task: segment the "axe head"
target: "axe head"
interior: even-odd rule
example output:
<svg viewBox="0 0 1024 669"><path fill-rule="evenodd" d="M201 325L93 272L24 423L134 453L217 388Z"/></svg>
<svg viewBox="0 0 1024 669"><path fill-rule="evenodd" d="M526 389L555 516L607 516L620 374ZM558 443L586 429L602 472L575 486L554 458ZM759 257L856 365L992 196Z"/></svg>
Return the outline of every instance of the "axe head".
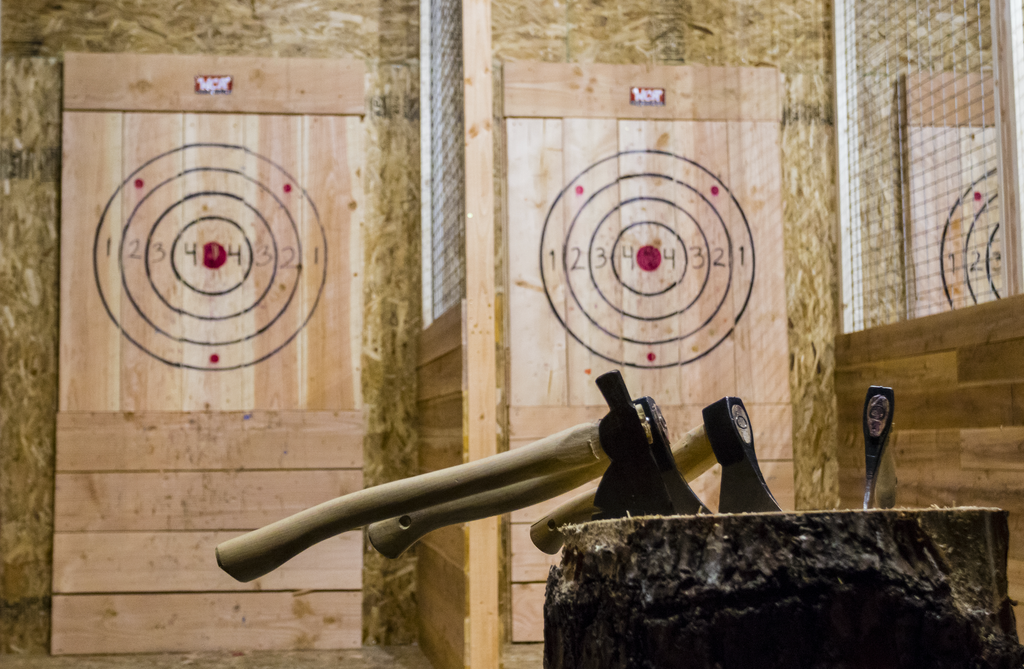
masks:
<svg viewBox="0 0 1024 669"><path fill-rule="evenodd" d="M894 393L891 388L879 386L870 386L866 396L863 415L863 429L865 441L866 474L864 508L868 509L879 468L888 440L893 421L894 409Z"/></svg>
<svg viewBox="0 0 1024 669"><path fill-rule="evenodd" d="M593 515L593 519L619 518L629 515L666 515L707 511L679 473L672 455L664 418L653 399L646 397L634 403L619 372L614 371L598 376L597 384L611 410L600 423L599 434L602 447L612 461L597 488L594 504L601 510Z"/></svg>
<svg viewBox="0 0 1024 669"><path fill-rule="evenodd" d="M751 422L742 401L735 397L725 397L702 410L706 434L717 459L722 468L719 513L769 512L781 510L769 489L759 468L756 456Z"/></svg>

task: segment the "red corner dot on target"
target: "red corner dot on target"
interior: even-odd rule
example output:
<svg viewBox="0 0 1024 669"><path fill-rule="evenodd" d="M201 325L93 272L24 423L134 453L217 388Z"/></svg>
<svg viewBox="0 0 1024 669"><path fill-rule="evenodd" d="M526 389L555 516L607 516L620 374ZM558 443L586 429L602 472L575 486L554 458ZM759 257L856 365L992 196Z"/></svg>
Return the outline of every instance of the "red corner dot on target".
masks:
<svg viewBox="0 0 1024 669"><path fill-rule="evenodd" d="M135 179L134 184L135 188L140 189L144 186L144 181L141 179Z"/></svg>
<svg viewBox="0 0 1024 669"><path fill-rule="evenodd" d="M213 353L210 357L210 362L211 364L215 364L219 362L219 355Z"/></svg>
<svg viewBox="0 0 1024 669"><path fill-rule="evenodd" d="M287 193L291 192L292 188L293 187L289 184L285 184L283 187L284 192Z"/></svg>
<svg viewBox="0 0 1024 669"><path fill-rule="evenodd" d="M584 189L582 185L578 185L575 189L575 193L578 195L582 195L584 193Z"/></svg>
<svg viewBox="0 0 1024 669"><path fill-rule="evenodd" d="M655 361L656 357L655 353L651 352L647 355L647 360L651 362Z"/></svg>
<svg viewBox="0 0 1024 669"><path fill-rule="evenodd" d="M719 194L719 190L718 186L712 186L711 191L712 195L716 196Z"/></svg>
<svg viewBox="0 0 1024 669"><path fill-rule="evenodd" d="M975 192L974 195L974 200L977 201L981 201L982 199L982 194L979 192Z"/></svg>

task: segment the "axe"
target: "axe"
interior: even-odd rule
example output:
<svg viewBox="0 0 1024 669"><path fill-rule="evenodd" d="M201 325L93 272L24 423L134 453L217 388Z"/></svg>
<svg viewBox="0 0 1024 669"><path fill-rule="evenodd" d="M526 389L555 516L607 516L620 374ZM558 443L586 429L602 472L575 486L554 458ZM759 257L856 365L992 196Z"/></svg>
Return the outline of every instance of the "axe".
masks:
<svg viewBox="0 0 1024 669"><path fill-rule="evenodd" d="M391 518L390 530L419 529L418 513L426 511L433 515L435 527L505 513L567 492L601 475L609 465L608 453L615 453L621 475L613 500L624 494L626 508L635 513L673 513L701 505L683 481L668 450L663 418L650 398L634 405L617 371L599 377L598 382L612 410L598 423L579 425L525 447L477 461L366 489L335 499L221 544L215 549L219 566L237 580L247 582L268 573L310 546L332 536ZM381 541L381 528L374 528L370 537L386 556L405 549L390 549ZM646 476L644 485L634 485L620 479L635 476ZM655 454L651 447L663 449Z"/></svg>
<svg viewBox="0 0 1024 669"><path fill-rule="evenodd" d="M865 457L866 463L865 480L864 509L875 508L892 508L895 504L896 477L892 449L888 448L888 443L894 416L894 394L891 388L879 386L870 386L866 396L863 414L863 428L865 443Z"/></svg>
<svg viewBox="0 0 1024 669"><path fill-rule="evenodd" d="M704 424L688 433L683 439L681 446L673 449L673 455L679 469L688 480L694 480L717 463L722 465L719 512L730 513L780 510L759 469L754 448L752 424L740 398L726 397L703 409ZM541 550L552 555L562 547L563 539L559 528L565 524L585 522L595 513L595 492L583 493L562 505L533 524L531 528L531 540Z"/></svg>

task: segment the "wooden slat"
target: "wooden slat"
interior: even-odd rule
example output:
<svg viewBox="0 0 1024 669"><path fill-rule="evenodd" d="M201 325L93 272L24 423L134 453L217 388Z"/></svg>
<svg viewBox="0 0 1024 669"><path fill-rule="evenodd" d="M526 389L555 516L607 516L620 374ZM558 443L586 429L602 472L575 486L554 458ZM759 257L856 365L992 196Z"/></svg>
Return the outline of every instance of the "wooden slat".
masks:
<svg viewBox="0 0 1024 669"><path fill-rule="evenodd" d="M421 367L462 346L462 308L451 308L420 333L419 342L419 350L417 366Z"/></svg>
<svg viewBox="0 0 1024 669"><path fill-rule="evenodd" d="M453 669L464 666L466 601L466 579L463 567L456 566L429 547L418 551L417 570L417 605L421 629L420 644L436 666Z"/></svg>
<svg viewBox="0 0 1024 669"><path fill-rule="evenodd" d="M544 640L543 627L543 612L545 584L541 583L519 583L511 585L512 605L512 642L535 642Z"/></svg>
<svg viewBox="0 0 1024 669"><path fill-rule="evenodd" d="M101 413L60 412L57 421L57 470L62 472L85 471L149 471L207 469L313 469L361 468L363 460L363 418L361 412L291 412L183 413L179 412Z"/></svg>
<svg viewBox="0 0 1024 669"><path fill-rule="evenodd" d="M238 536L238 532L148 532L56 533L54 537L53 589L55 593L120 593L303 590L360 590L362 583L362 532L355 531L324 541L301 553L277 570L248 583L235 581L218 568L213 558L215 546L227 539Z"/></svg>
<svg viewBox="0 0 1024 669"><path fill-rule="evenodd" d="M531 541L529 532L532 524L520 523L512 523L511 528L511 579L513 583L536 582L546 582L550 566L560 564L561 556L561 551L554 555L550 555L538 549Z"/></svg>
<svg viewBox="0 0 1024 669"><path fill-rule="evenodd" d="M864 399L868 388L872 385L892 386L897 393L926 391L941 388L951 388L957 385L957 351L947 351L938 353L902 358L882 359L874 362L838 368L835 375L836 393L843 397Z"/></svg>
<svg viewBox="0 0 1024 669"><path fill-rule="evenodd" d="M567 333L564 326L553 314L546 299L552 300L564 309L566 290L563 273L554 269L562 262L561 247L549 255L542 247L542 233L546 224L555 231L547 233L560 242L564 237L563 207L551 208L563 186L562 123L561 119L510 119L507 124L508 142L508 218L516 224L510 227L507 241L509 264L508 306L509 310L509 354L514 362L509 369L510 404L514 406L567 405L566 362ZM537 262L537 249L541 249L541 262L547 262L547 298Z"/></svg>
<svg viewBox="0 0 1024 669"><path fill-rule="evenodd" d="M94 274L92 251L98 223L110 201L105 220L109 229L111 247L116 250L120 245L121 200L111 199L121 182L122 140L122 116L114 113L65 113L63 124L63 148L61 218L61 310L59 394L59 409L64 410L93 411L117 411L120 407L120 358L121 334L109 314L120 315L120 277L116 253L112 253L95 271L105 290L102 299L93 278Z"/></svg>
<svg viewBox="0 0 1024 669"><path fill-rule="evenodd" d="M199 111L302 114L364 114L364 67L363 61L351 60L300 58L268 58L202 55L66 53L64 57L64 108L86 110ZM234 77L231 94L205 95L195 93L195 76L228 75Z"/></svg>
<svg viewBox="0 0 1024 669"><path fill-rule="evenodd" d="M58 595L53 598L53 628L51 651L55 654L84 654L299 649L334 649L359 647L361 640L361 594L357 592L314 592L297 597L290 593L212 593L145 595Z"/></svg>
<svg viewBox="0 0 1024 669"><path fill-rule="evenodd" d="M118 320L131 332L138 345L121 337L121 400L119 408L125 411L176 410L182 406L182 370L154 358L145 350L160 351L173 360L180 359L181 345L142 321L139 313L129 300L123 299ZM123 162L122 179L126 179L149 160L183 144L183 118L181 114L125 114L123 118ZM166 211L163 225L176 230L184 226L180 209L167 210L182 198L180 181L174 181L156 190L153 186L137 188L133 184L121 189L123 219L117 223L121 228L131 219L129 238L140 239ZM133 290L133 298L141 311L151 318L157 313L165 314L159 325L172 337L182 336L179 315L165 310L154 290ZM158 241L150 247L149 263L169 263L170 250L163 241ZM165 157L168 165L166 178L181 172L183 166L180 154ZM161 287L166 298L171 301L180 300L182 286L177 283ZM141 253L130 253L126 263L140 264Z"/></svg>
<svg viewBox="0 0 1024 669"><path fill-rule="evenodd" d="M318 270L320 261L313 241L321 237L320 226L326 235L326 279L321 271L304 271L302 314L313 314L300 334L304 376L303 405L310 410L338 410L355 409L361 407L360 376L362 348L362 284L363 249L361 232L367 206L362 187L362 173L364 169L364 129L359 119L334 117L305 117L303 121L303 183L315 207L305 200L303 223L305 228L304 261L312 270Z"/></svg>
<svg viewBox="0 0 1024 669"><path fill-rule="evenodd" d="M1024 338L995 343L961 347L956 352L957 382L962 385L1008 382L1024 382Z"/></svg>
<svg viewBox="0 0 1024 669"><path fill-rule="evenodd" d="M1005 470L1024 470L1024 427L1005 427L982 429L965 429L960 431L961 443L960 465L966 469L978 469L993 468Z"/></svg>
<svg viewBox="0 0 1024 669"><path fill-rule="evenodd" d="M1020 114L1022 110L1018 108L1018 82L1024 74L1014 48L1014 42L1019 39L1019 26L1013 26L1019 19L1019 7L1014 12L1012 0L994 0L990 9L992 16L992 39L995 63L998 109L994 119L999 125L992 134L999 138L991 144L998 152L999 176L999 205L1002 221L1010 222L1002 230L1003 265L1006 290L1003 294L1019 294L1024 283L1020 246L1021 236L1019 225L1021 214L1021 179L1019 157Z"/></svg>
<svg viewBox="0 0 1024 669"><path fill-rule="evenodd" d="M879 359L907 357L1024 337L1024 321L1019 315L1024 305L1024 295L1017 295L960 310L933 315L838 336L836 340L837 368L872 362Z"/></svg>
<svg viewBox="0 0 1024 669"><path fill-rule="evenodd" d="M216 472L58 474L56 478L55 511L55 531L60 532L83 531L238 530L255 529L317 504L362 488L362 472L357 470L333 470L328 471Z"/></svg>
<svg viewBox="0 0 1024 669"><path fill-rule="evenodd" d="M1013 410L1011 385L987 385L970 388L936 388L932 391L913 391L901 392L897 395L894 413L894 424L900 429L930 429L992 427L1012 424ZM841 397L838 403L839 420L843 423L854 424L862 420L864 396Z"/></svg>
<svg viewBox="0 0 1024 669"><path fill-rule="evenodd" d="M504 67L504 115L510 117L569 117L701 120L731 120L780 121L780 106L778 102L778 72L771 68L738 68L548 63L519 61L506 63ZM629 104L631 87L664 88L665 106L638 106Z"/></svg>
<svg viewBox="0 0 1024 669"><path fill-rule="evenodd" d="M974 73L960 74L949 72L920 72L906 76L908 124L912 126L994 126L996 117L995 81L991 75Z"/></svg>
<svg viewBox="0 0 1024 669"><path fill-rule="evenodd" d="M446 396L463 391L463 380L464 376L463 363L463 353L461 349L455 349L417 369L418 389L418 400L423 401Z"/></svg>

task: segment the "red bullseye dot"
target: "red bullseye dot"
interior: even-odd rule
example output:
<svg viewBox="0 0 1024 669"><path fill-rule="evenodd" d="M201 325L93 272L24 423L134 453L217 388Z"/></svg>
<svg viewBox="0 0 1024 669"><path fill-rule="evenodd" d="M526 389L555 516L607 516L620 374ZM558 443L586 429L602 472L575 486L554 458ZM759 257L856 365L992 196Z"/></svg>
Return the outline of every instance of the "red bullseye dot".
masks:
<svg viewBox="0 0 1024 669"><path fill-rule="evenodd" d="M203 248L203 262L204 266L210 269L218 269L226 263L227 257L227 253L223 246L216 242L207 242Z"/></svg>
<svg viewBox="0 0 1024 669"><path fill-rule="evenodd" d="M291 192L292 188L293 187L289 184L285 184L283 187L284 192L287 193Z"/></svg>
<svg viewBox="0 0 1024 669"><path fill-rule="evenodd" d="M140 189L144 186L144 181L141 179L135 179L134 184L135 188Z"/></svg>
<svg viewBox="0 0 1024 669"><path fill-rule="evenodd" d="M651 352L647 355L647 360L651 362L655 361L656 357L655 353Z"/></svg>
<svg viewBox="0 0 1024 669"><path fill-rule="evenodd" d="M219 362L219 355L213 353L210 357L210 363L215 364Z"/></svg>
<svg viewBox="0 0 1024 669"><path fill-rule="evenodd" d="M577 195L581 195L585 192L583 186L579 185L575 187L575 192Z"/></svg>
<svg viewBox="0 0 1024 669"><path fill-rule="evenodd" d="M982 194L979 192L975 192L974 195L974 200L977 201L981 201L982 199Z"/></svg>
<svg viewBox="0 0 1024 669"><path fill-rule="evenodd" d="M661 252L654 246L648 245L640 248L637 252L636 258L637 264L642 270L650 272L655 270L660 266L662 259Z"/></svg>
<svg viewBox="0 0 1024 669"><path fill-rule="evenodd" d="M712 186L711 191L712 195L717 196L719 193L719 187L715 186Z"/></svg>

